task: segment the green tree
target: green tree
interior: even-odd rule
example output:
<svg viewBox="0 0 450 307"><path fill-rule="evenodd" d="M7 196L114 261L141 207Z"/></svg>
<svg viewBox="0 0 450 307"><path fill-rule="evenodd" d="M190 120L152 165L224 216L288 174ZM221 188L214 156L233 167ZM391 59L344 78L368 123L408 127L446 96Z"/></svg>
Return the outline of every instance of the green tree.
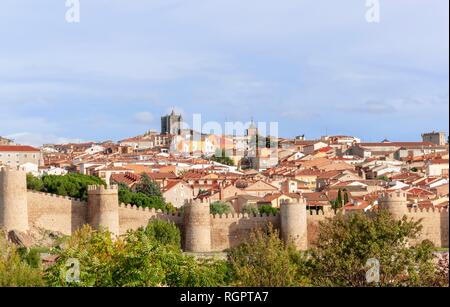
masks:
<svg viewBox="0 0 450 307"><path fill-rule="evenodd" d="M299 263L304 263L304 257L299 254L292 245L287 245L280 239L278 231L270 225L267 230L257 229L252 231L247 241L229 250L228 257L232 273L233 286L260 287L282 287L306 285L308 283L307 279L302 276Z"/></svg>
<svg viewBox="0 0 450 307"><path fill-rule="evenodd" d="M90 185L101 185L106 186L106 183L101 179L97 177L80 174L69 173L63 176L51 175L44 175L42 178L43 189L36 179L29 177L27 183L30 188L35 188L39 191L55 194L63 196L67 196L83 200L87 200L87 187Z"/></svg>
<svg viewBox="0 0 450 307"><path fill-rule="evenodd" d="M276 215L278 213L279 209L277 208L275 208L269 205L263 205L259 207L259 210L258 210L261 215Z"/></svg>
<svg viewBox="0 0 450 307"><path fill-rule="evenodd" d="M170 245L175 246L181 248L181 236L180 231L176 225L172 222L169 222L161 220L156 220L149 222L144 231L145 235L154 240L160 244L165 245Z"/></svg>
<svg viewBox="0 0 450 307"><path fill-rule="evenodd" d="M332 209L336 212L337 212L337 210L343 206L342 201L342 192L339 188L337 198L334 200L330 200L329 202L331 205Z"/></svg>
<svg viewBox="0 0 450 307"><path fill-rule="evenodd" d="M126 184L124 188L123 183L122 185L119 184L118 191L119 202L121 203L128 204L132 204L133 194Z"/></svg>
<svg viewBox="0 0 450 307"><path fill-rule="evenodd" d="M342 200L343 202L342 196L342 192L340 188L338 191L338 193L336 201L339 207L343 206L342 205Z"/></svg>
<svg viewBox="0 0 450 307"><path fill-rule="evenodd" d="M333 218L328 219L320 224L319 233L316 246L311 250L312 268L310 278L316 286L374 286L366 282L367 261L372 258L380 262L380 280L378 286L421 286L431 284L435 279L436 267L433 263L432 245L425 242L408 248L408 240L415 239L421 230L420 221L411 221L404 218L400 221L393 219L389 212L382 210L373 213L369 216L363 213L355 213L347 215L338 214Z"/></svg>
<svg viewBox="0 0 450 307"><path fill-rule="evenodd" d="M37 191L39 192L44 191L44 184L41 178L33 176L31 173L28 173L26 177L27 185L27 189Z"/></svg>
<svg viewBox="0 0 450 307"><path fill-rule="evenodd" d="M45 275L47 283L52 286L79 286L90 287L94 286L117 287L137 287L160 286L189 287L201 287L205 286L212 287L223 286L229 283L229 270L225 261L198 261L193 257L184 255L179 246L179 232L171 223L161 222L152 222L145 228L140 228L134 231L131 230L119 238L113 239L110 233L106 231L94 231L89 226L85 226L70 237L64 248L58 251L59 258L55 264L47 270ZM66 281L66 263L69 258L77 258L80 263L80 283L70 283ZM170 235L164 234L164 230L170 231Z"/></svg>
<svg viewBox="0 0 450 307"><path fill-rule="evenodd" d="M211 160L216 162L230 166L234 166L234 162L227 154L224 148L222 151L218 150L211 158Z"/></svg>
<svg viewBox="0 0 450 307"><path fill-rule="evenodd" d="M157 184L150 179L148 175L144 174L141 179L141 181L137 184L135 188L136 192L133 192L126 184L122 183L119 184L119 190L118 194L120 203L129 204L134 205L139 207L160 209L165 212L174 213L176 212L176 208L171 204L167 204L162 196L161 192Z"/></svg>
<svg viewBox="0 0 450 307"><path fill-rule="evenodd" d="M344 192L344 204L347 204L349 201L349 196L347 191L345 190L344 189L345 194Z"/></svg>
<svg viewBox="0 0 450 307"><path fill-rule="evenodd" d="M162 198L162 194L158 185L152 180L150 178L147 174L143 173L141 177L140 182L135 185L135 191L139 193L142 193L150 197L154 197L153 196Z"/></svg>
<svg viewBox="0 0 450 307"><path fill-rule="evenodd" d="M214 215L217 214L219 215L224 214L229 214L233 211L231 206L227 203L221 202L222 201L217 201L210 204L210 213Z"/></svg>

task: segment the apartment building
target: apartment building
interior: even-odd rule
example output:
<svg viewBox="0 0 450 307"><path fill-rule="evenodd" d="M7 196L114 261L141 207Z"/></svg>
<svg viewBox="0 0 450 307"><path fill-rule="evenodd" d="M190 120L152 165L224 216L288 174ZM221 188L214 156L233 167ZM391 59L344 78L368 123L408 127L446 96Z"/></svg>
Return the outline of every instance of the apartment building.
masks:
<svg viewBox="0 0 450 307"><path fill-rule="evenodd" d="M30 146L12 145L0 145L0 165L15 167L17 167L27 163L31 163L39 166L43 164L40 150L36 148Z"/></svg>

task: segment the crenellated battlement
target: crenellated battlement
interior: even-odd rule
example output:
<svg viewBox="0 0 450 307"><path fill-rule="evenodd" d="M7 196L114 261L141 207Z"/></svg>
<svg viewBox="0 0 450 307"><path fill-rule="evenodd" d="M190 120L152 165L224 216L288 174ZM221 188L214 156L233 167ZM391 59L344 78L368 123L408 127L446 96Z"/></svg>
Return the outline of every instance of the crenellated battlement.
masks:
<svg viewBox="0 0 450 307"><path fill-rule="evenodd" d="M448 208L441 207L435 208L437 207L433 207L429 208L409 208L407 209L407 213L413 214L416 213L432 213L430 214L436 213L440 213L438 214L445 213L449 213L449 212Z"/></svg>
<svg viewBox="0 0 450 307"><path fill-rule="evenodd" d="M87 190L89 194L94 193L117 193L118 191L118 186L116 185L112 185L108 187L106 187L102 185L89 185L87 188Z"/></svg>
<svg viewBox="0 0 450 307"><path fill-rule="evenodd" d="M59 200L57 199L62 200L73 201L81 203L87 204L87 202L80 199L67 196L63 196L51 193L44 192L31 190L27 190L27 193L35 194L36 195L40 195L44 197L55 198L53 199Z"/></svg>
<svg viewBox="0 0 450 307"><path fill-rule="evenodd" d="M333 209L330 208L330 209L327 208L322 210L318 210L308 209L307 211L307 215L310 216L335 216L336 214Z"/></svg>
<svg viewBox="0 0 450 307"><path fill-rule="evenodd" d="M155 215L155 214L159 214L176 217L180 217L182 215L178 212L174 213L165 211L160 209L144 207L128 204L127 204L122 203L118 205L120 209L124 209L128 210L139 211L144 212Z"/></svg>
<svg viewBox="0 0 450 307"><path fill-rule="evenodd" d="M0 173L13 173L11 172L18 173L25 173L26 175L26 171L25 168L19 166L15 167L9 166L0 166Z"/></svg>
<svg viewBox="0 0 450 307"><path fill-rule="evenodd" d="M399 190L391 192L386 192L382 194L381 199L382 201L386 201L406 202L407 200L407 193L403 191Z"/></svg>
<svg viewBox="0 0 450 307"><path fill-rule="evenodd" d="M257 220L264 219L271 219L279 217L281 215L278 213L274 215L272 214L262 214L256 215L244 213L231 213L229 214L210 214L211 219L259 219Z"/></svg>

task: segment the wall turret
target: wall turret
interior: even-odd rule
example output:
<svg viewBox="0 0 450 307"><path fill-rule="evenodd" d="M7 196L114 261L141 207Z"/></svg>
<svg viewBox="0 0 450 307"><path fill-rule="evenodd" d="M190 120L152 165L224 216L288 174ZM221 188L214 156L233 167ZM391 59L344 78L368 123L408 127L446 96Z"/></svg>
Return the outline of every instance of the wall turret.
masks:
<svg viewBox="0 0 450 307"><path fill-rule="evenodd" d="M23 170L15 168L16 169L5 167L0 170L0 229L9 230L27 231L29 229L27 199L27 193L26 172Z"/></svg>
<svg viewBox="0 0 450 307"><path fill-rule="evenodd" d="M307 250L307 215L306 204L305 200L302 198L291 202L286 202L282 203L280 207L281 223L281 236L285 242L293 242L296 247L300 250Z"/></svg>
<svg viewBox="0 0 450 307"><path fill-rule="evenodd" d="M92 185L94 186L88 186L88 223L95 229L105 228L115 235L119 235L119 229L118 186L111 186L107 188L100 186Z"/></svg>
<svg viewBox="0 0 450 307"><path fill-rule="evenodd" d="M397 191L385 193L380 200L380 207L389 211L395 219L400 219L408 213L408 209L407 204L408 204L407 195L404 191L397 190Z"/></svg>
<svg viewBox="0 0 450 307"><path fill-rule="evenodd" d="M184 214L185 230L185 250L191 252L210 252L212 247L211 242L211 225L210 206L208 201L195 200L187 202Z"/></svg>

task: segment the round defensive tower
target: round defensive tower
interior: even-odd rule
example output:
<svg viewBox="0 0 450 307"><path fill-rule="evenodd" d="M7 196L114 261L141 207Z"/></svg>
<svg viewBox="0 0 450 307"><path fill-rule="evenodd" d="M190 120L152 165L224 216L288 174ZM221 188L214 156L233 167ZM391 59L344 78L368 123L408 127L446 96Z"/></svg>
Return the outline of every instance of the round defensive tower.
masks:
<svg viewBox="0 0 450 307"><path fill-rule="evenodd" d="M307 250L307 218L306 201L302 198L292 202L286 202L282 203L280 207L281 223L281 235L283 239L286 243L293 242L296 247L300 250Z"/></svg>
<svg viewBox="0 0 450 307"><path fill-rule="evenodd" d="M397 191L391 192L384 194L380 200L380 207L389 211L395 219L401 219L404 215L408 213L408 209L407 204L408 204L406 192L398 190Z"/></svg>
<svg viewBox="0 0 450 307"><path fill-rule="evenodd" d="M9 230L27 231L29 229L27 201L27 194L26 171L19 169L13 169L6 167L0 169L0 229Z"/></svg>
<svg viewBox="0 0 450 307"><path fill-rule="evenodd" d="M94 185L92 186L88 186L88 223L95 229L105 228L115 235L119 235L119 227L118 186L112 186L108 188L102 186L98 186Z"/></svg>
<svg viewBox="0 0 450 307"><path fill-rule="evenodd" d="M185 250L189 252L211 252L211 230L210 207L208 201L195 200L187 203L184 214L185 228Z"/></svg>

